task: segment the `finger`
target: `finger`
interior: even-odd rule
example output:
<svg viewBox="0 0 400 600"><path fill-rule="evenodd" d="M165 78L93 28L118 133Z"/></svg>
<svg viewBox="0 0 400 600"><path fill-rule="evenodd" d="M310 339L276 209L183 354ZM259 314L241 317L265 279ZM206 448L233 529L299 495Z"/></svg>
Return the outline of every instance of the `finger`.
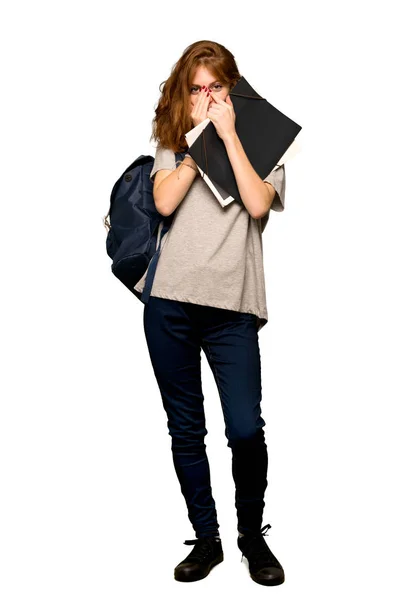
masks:
<svg viewBox="0 0 400 600"><path fill-rule="evenodd" d="M207 89L202 91L203 99L203 103L206 107L210 103L210 99L207 93Z"/></svg>
<svg viewBox="0 0 400 600"><path fill-rule="evenodd" d="M196 116L200 116L204 111L204 100L202 97L202 93L201 90L197 96L195 106L195 111Z"/></svg>
<svg viewBox="0 0 400 600"><path fill-rule="evenodd" d="M205 101L204 97L206 94L201 90L198 94L196 99L195 110L195 115L199 117L203 115L204 113L204 109Z"/></svg>
<svg viewBox="0 0 400 600"><path fill-rule="evenodd" d="M201 88L197 95L198 102L199 101L200 101L207 96L207 90L202 88Z"/></svg>
<svg viewBox="0 0 400 600"><path fill-rule="evenodd" d="M204 98L202 100L202 104L201 111L203 115L207 115L206 114L211 100L210 99L204 91L201 93L204 94ZM205 116L203 117L206 118Z"/></svg>
<svg viewBox="0 0 400 600"><path fill-rule="evenodd" d="M198 105L200 104L202 99L203 91L201 88L195 97L195 101L196 105Z"/></svg>

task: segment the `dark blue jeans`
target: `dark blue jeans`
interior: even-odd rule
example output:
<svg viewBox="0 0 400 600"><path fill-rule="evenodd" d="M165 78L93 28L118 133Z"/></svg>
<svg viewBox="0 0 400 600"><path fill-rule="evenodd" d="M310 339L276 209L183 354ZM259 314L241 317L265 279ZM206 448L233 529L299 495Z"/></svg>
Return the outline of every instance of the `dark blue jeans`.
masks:
<svg viewBox="0 0 400 600"><path fill-rule="evenodd" d="M174 466L186 504L189 518L198 537L219 534L219 525L210 482L210 472L204 439L207 434L201 378L201 349L203 349L215 379L221 402L225 424L225 435L232 452L232 473L235 484L235 501L239 532L244 533L255 532L261 529L267 479L268 457L263 428L266 423L261 415L261 370L256 315L151 296L144 308L144 330L152 364L166 413Z"/></svg>

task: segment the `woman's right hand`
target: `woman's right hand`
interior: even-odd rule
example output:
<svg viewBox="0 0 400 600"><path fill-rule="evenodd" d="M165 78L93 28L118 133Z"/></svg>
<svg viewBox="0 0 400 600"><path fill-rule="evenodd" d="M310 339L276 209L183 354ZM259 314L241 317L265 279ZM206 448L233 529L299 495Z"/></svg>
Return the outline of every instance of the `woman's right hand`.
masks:
<svg viewBox="0 0 400 600"><path fill-rule="evenodd" d="M200 90L197 95L196 102L191 113L191 116L194 127L196 126L207 118L207 113L209 105L211 101L211 97L207 95L207 88Z"/></svg>

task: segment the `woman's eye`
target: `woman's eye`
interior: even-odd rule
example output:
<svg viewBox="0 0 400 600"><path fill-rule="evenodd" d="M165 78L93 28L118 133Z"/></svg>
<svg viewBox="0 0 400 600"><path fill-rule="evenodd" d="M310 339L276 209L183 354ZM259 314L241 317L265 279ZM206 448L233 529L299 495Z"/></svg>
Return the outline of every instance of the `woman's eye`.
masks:
<svg viewBox="0 0 400 600"><path fill-rule="evenodd" d="M220 84L216 84L212 86L211 85L211 89L218 91L224 87ZM198 87L194 87L194 86L190 88L190 93L195 94L197 94L200 90L200 88Z"/></svg>

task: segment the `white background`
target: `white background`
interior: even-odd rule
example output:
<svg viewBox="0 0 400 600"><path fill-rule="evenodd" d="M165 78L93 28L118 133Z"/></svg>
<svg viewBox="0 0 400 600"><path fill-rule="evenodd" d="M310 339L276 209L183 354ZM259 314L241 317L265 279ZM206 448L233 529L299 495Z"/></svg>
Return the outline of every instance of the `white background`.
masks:
<svg viewBox="0 0 400 600"><path fill-rule="evenodd" d="M398 467L399 268L398 107L398 29L392 2L179 3L177 2L11 2L1 8L2 90L1 98L2 316L3 370L0 433L1 487L0 505L1 599L107 599L162 596L203 598L205 590L240 599L246 593L312 599L398 597L399 518ZM236 543L236 517L231 462L217 389L204 356L202 363L208 435L206 442L225 558L204 580L187 585L173 580L173 569L192 548L182 543L195 537L174 470L165 415L146 346L142 323L143 305L112 275L102 219L107 212L112 185L139 154L154 154L155 142L150 142L151 124L161 84L188 45L203 38L220 42L233 52L240 71L259 93L301 125L301 153L287 165L286 211L272 214L263 236L269 322L260 333L263 376L263 411L269 455L268 483L264 523L273 525L266 540L286 571L286 583L268 591L251 580Z"/></svg>

